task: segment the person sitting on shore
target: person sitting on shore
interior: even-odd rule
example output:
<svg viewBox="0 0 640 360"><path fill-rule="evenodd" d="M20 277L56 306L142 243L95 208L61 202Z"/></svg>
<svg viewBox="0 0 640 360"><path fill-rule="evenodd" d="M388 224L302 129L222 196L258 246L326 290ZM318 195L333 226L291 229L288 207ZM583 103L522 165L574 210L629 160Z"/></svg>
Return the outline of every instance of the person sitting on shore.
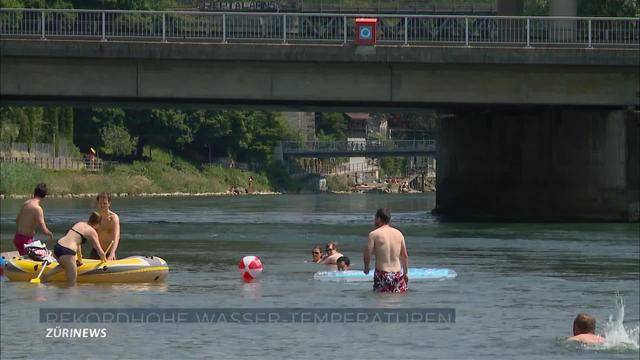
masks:
<svg viewBox="0 0 640 360"><path fill-rule="evenodd" d="M326 265L336 265L337 261L337 259L343 256L344 255L339 252L338 253L337 244L334 242L328 242L325 248L326 256L320 263Z"/></svg>
<svg viewBox="0 0 640 360"><path fill-rule="evenodd" d="M101 221L97 229L100 245L104 250L109 244L113 243L108 254L106 254L107 260L116 260L116 251L118 247L120 239L120 225L119 216L110 209L111 203L111 198L109 193L103 192L96 197L101 217ZM94 259L98 259L100 258L95 247L91 251L89 258Z"/></svg>
<svg viewBox="0 0 640 360"><path fill-rule="evenodd" d="M596 322L595 318L593 316L583 313L578 314L573 323L573 334L574 336L567 338L567 341L573 341L591 345L600 344L604 343L605 339L600 336L595 334Z"/></svg>
<svg viewBox="0 0 640 360"><path fill-rule="evenodd" d="M26 254L25 245L33 242L37 227L40 228L43 234L49 237L50 240L53 241L53 234L48 228L45 222L43 210L41 206L41 202L46 196L48 192L46 183L39 183L34 190L33 198L24 202L16 218L16 223L17 227L13 242L16 249L21 256Z"/></svg>
<svg viewBox="0 0 640 360"><path fill-rule="evenodd" d="M316 263L320 263L321 262L323 258L321 248L319 245L317 245L313 247L312 252L312 262Z"/></svg>
<svg viewBox="0 0 640 360"><path fill-rule="evenodd" d="M343 256L337 259L337 270L340 271L344 271L349 270L350 264L350 260L347 256Z"/></svg>
<svg viewBox="0 0 640 360"><path fill-rule="evenodd" d="M77 267L82 265L81 245L86 243L89 239L96 250L102 262L107 260L104 252L100 244L98 234L96 230L100 223L101 219L100 213L93 212L87 222L78 222L71 227L64 237L60 238L55 245L53 253L59 264L60 265L42 277L43 282L55 274L63 270L66 272L67 284L70 286L75 286L77 279Z"/></svg>

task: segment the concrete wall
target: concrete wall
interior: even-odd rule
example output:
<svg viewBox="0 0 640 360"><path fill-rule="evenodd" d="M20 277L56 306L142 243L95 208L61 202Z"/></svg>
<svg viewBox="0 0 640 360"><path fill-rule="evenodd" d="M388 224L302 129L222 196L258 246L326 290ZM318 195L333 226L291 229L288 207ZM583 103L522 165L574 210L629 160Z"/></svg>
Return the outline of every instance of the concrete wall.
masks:
<svg viewBox="0 0 640 360"><path fill-rule="evenodd" d="M510 112L506 110L459 114L456 118L440 120L438 147L437 188L437 211L445 214L465 216L492 216L504 218L521 218L545 220L596 220L617 221L638 220L638 179L640 131L637 113L573 110L569 108Z"/></svg>
<svg viewBox="0 0 640 360"><path fill-rule="evenodd" d="M637 50L532 49L399 47L374 47L364 54L357 48L337 46L270 46L181 44L105 43L101 44L53 41L22 41L0 40L0 93L3 102L20 101L88 102L157 104L162 103L231 104L323 106L420 108L433 105L464 104L500 104L614 106L637 106L640 89L640 76L637 70Z"/></svg>
<svg viewBox="0 0 640 360"><path fill-rule="evenodd" d="M27 58L3 57L0 64L0 94L4 100L26 100L79 101L124 103L131 102L152 103L287 104L347 106L415 107L445 104L498 104L616 106L637 106L640 77L636 69L597 66L469 65L369 64L331 63L274 63L155 60Z"/></svg>

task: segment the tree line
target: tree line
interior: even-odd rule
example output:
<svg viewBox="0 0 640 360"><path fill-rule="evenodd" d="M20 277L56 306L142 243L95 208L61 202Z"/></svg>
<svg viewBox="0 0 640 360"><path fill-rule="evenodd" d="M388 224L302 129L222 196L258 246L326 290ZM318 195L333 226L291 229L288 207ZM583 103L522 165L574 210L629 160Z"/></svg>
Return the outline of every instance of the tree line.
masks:
<svg viewBox="0 0 640 360"><path fill-rule="evenodd" d="M75 143L83 153L91 147L97 149L102 156L123 160L145 158L144 149L146 145L157 146L196 161L206 161L210 153L215 157L223 157L241 161L254 162L263 162L268 160L275 145L280 141L298 139L298 134L287 127L280 113L257 111L225 110L217 111L205 110L155 109L90 108L45 107L2 107L0 111L2 122L2 142L25 142L29 144L40 142L54 143L63 140Z"/></svg>

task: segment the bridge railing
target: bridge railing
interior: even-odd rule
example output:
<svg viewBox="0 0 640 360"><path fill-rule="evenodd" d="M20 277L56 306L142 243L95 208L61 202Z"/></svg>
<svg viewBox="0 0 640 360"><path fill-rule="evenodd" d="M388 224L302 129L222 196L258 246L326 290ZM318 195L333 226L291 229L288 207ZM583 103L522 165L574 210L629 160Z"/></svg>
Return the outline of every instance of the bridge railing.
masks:
<svg viewBox="0 0 640 360"><path fill-rule="evenodd" d="M0 12L0 38L76 39L179 42L189 41L204 42L315 43L327 43L346 44L354 40L356 17L374 17L378 19L377 31L379 44L416 45L432 44L460 46L497 45L523 47L545 46L614 47L632 47L640 45L640 18L525 17L445 15L351 14L305 13L249 13L227 12L155 11L86 10L76 9L14 9L2 8Z"/></svg>
<svg viewBox="0 0 640 360"><path fill-rule="evenodd" d="M283 154L293 155L298 154L306 154L319 153L317 154L345 153L357 155L359 153L394 152L408 152L435 151L436 145L435 140L371 140L367 141L313 141L303 142L287 141L282 143L282 148Z"/></svg>

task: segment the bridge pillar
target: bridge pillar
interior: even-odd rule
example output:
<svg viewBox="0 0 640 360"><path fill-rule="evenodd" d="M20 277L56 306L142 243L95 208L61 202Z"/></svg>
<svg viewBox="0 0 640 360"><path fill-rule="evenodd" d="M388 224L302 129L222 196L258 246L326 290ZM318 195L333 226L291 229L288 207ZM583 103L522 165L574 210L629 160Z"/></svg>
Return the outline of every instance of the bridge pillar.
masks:
<svg viewBox="0 0 640 360"><path fill-rule="evenodd" d="M502 16L523 16L524 0L497 0L497 15Z"/></svg>
<svg viewBox="0 0 640 360"><path fill-rule="evenodd" d="M499 110L482 113L465 113L439 122L436 213L457 216L472 216L556 221L571 220L638 221L640 217L639 193L640 141L640 112L563 109L539 109L531 111L515 111Z"/></svg>

